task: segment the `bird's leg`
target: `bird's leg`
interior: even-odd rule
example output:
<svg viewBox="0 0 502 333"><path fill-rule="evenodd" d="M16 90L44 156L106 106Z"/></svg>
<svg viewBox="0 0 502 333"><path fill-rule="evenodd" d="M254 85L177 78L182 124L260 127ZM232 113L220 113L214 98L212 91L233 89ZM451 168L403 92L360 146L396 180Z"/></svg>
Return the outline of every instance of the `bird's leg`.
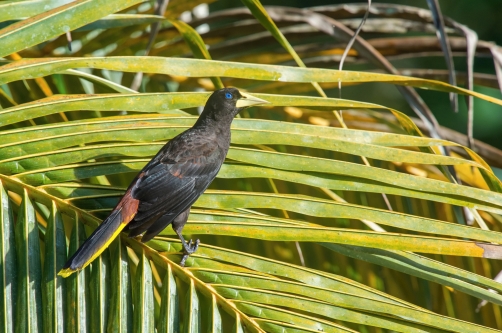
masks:
<svg viewBox="0 0 502 333"><path fill-rule="evenodd" d="M195 243L191 240L187 243L181 233L183 228L187 221L190 210L190 208L183 212L174 219L172 223L173 230L175 231L182 243L184 249L182 254L184 254L180 263L181 266L184 266L186 260L190 254L194 253L197 249L200 243L199 239L196 240Z"/></svg>
<svg viewBox="0 0 502 333"><path fill-rule="evenodd" d="M184 249L183 253L189 255L195 252L197 249L200 243L200 241L201 240L197 239L194 244L193 240L191 240L187 243L181 233L175 230L175 231L180 239L184 248Z"/></svg>
<svg viewBox="0 0 502 333"><path fill-rule="evenodd" d="M200 243L200 239L196 239L195 244L191 239L189 243L187 243L181 234L181 233L176 230L175 231L180 239L184 248L183 253L184 254L180 263L181 266L184 267L185 263L188 258L189 255L193 253L197 250Z"/></svg>

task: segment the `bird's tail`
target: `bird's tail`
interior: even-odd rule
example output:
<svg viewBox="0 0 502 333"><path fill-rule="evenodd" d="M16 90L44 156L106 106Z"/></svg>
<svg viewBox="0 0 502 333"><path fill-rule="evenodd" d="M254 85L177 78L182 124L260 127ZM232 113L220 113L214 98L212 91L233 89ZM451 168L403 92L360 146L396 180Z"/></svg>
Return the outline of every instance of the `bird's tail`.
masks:
<svg viewBox="0 0 502 333"><path fill-rule="evenodd" d="M66 263L58 274L59 276L67 277L73 273L82 269L88 265L104 251L108 246L119 234L122 230L134 217L137 212L139 201L131 197L129 190L113 211L98 227Z"/></svg>

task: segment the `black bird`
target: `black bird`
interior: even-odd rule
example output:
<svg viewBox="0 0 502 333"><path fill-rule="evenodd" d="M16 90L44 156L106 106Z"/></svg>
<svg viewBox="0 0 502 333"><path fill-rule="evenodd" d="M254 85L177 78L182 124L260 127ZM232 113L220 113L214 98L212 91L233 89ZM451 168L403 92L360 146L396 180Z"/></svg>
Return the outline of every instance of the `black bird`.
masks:
<svg viewBox="0 0 502 333"><path fill-rule="evenodd" d="M269 103L266 101L241 92L234 88L226 88L215 91L209 98L198 120L192 127L169 141L139 173L130 184L126 192L112 212L92 234L67 262L59 274L65 277L85 267L101 254L104 250L119 234L125 227L130 238L144 233L142 243L150 240L170 224L182 242L184 255L181 262L182 267L187 257L198 249L199 241L187 243L181 233L189 214L191 206L206 189L216 176L227 154L230 143L230 128L233 118L244 108L249 106Z"/></svg>

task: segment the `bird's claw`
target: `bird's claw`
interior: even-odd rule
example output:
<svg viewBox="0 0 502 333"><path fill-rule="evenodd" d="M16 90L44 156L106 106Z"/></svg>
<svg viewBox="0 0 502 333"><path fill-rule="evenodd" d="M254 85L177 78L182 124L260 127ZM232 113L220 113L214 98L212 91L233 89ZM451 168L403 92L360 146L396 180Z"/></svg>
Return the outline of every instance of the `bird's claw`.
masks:
<svg viewBox="0 0 502 333"><path fill-rule="evenodd" d="M182 259L180 263L180 266L184 267L185 265L186 260L188 259L189 255L193 254L198 248L201 240L197 239L194 244L192 238L187 245L184 246L183 255Z"/></svg>
<svg viewBox="0 0 502 333"><path fill-rule="evenodd" d="M184 247L184 251L183 252L185 255L189 255L193 253L197 250L200 243L200 241L198 238L194 243L192 239L191 239L189 243Z"/></svg>

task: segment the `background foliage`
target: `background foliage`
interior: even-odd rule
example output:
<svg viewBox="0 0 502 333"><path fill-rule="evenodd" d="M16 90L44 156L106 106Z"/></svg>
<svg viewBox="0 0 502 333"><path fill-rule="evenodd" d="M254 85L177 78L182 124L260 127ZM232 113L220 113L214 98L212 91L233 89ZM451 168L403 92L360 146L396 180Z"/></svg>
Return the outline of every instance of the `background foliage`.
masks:
<svg viewBox="0 0 502 333"><path fill-rule="evenodd" d="M436 65L444 54L433 21L441 17L419 8L373 3L368 20L345 61L343 72L337 71L343 51L365 13L367 4L310 8L262 7L258 1L242 0L243 7L228 9L223 2L207 6L204 1L139 2L130 0L84 1L29 0L25 1L0 1L0 57L0 211L0 332L197 332L201 331L334 332L491 332L501 328L502 285L493 278L501 271L502 186L499 179L502 153L496 148L440 126L434 117L438 106L429 106L412 87L428 89L425 97L446 100L450 92L452 108L500 111L502 101L498 92L502 54L497 44L480 40L476 44L473 31L449 18L444 21L455 64L479 58L495 62L491 73L480 73L471 63L455 76L460 87L474 83L474 91L451 85L447 66ZM271 106L245 110L233 125L231 151L217 179L194 206L184 233L201 239L201 248L188 260L186 269L179 266L181 245L169 227L147 245L122 235L87 269L64 280L56 274L67 259L114 206L135 173L171 138L192 125L211 90L232 85L271 102ZM405 97L395 105L395 90ZM413 110L421 120L407 116ZM68 49L68 31L73 41ZM374 88L380 96L373 100Z"/></svg>

